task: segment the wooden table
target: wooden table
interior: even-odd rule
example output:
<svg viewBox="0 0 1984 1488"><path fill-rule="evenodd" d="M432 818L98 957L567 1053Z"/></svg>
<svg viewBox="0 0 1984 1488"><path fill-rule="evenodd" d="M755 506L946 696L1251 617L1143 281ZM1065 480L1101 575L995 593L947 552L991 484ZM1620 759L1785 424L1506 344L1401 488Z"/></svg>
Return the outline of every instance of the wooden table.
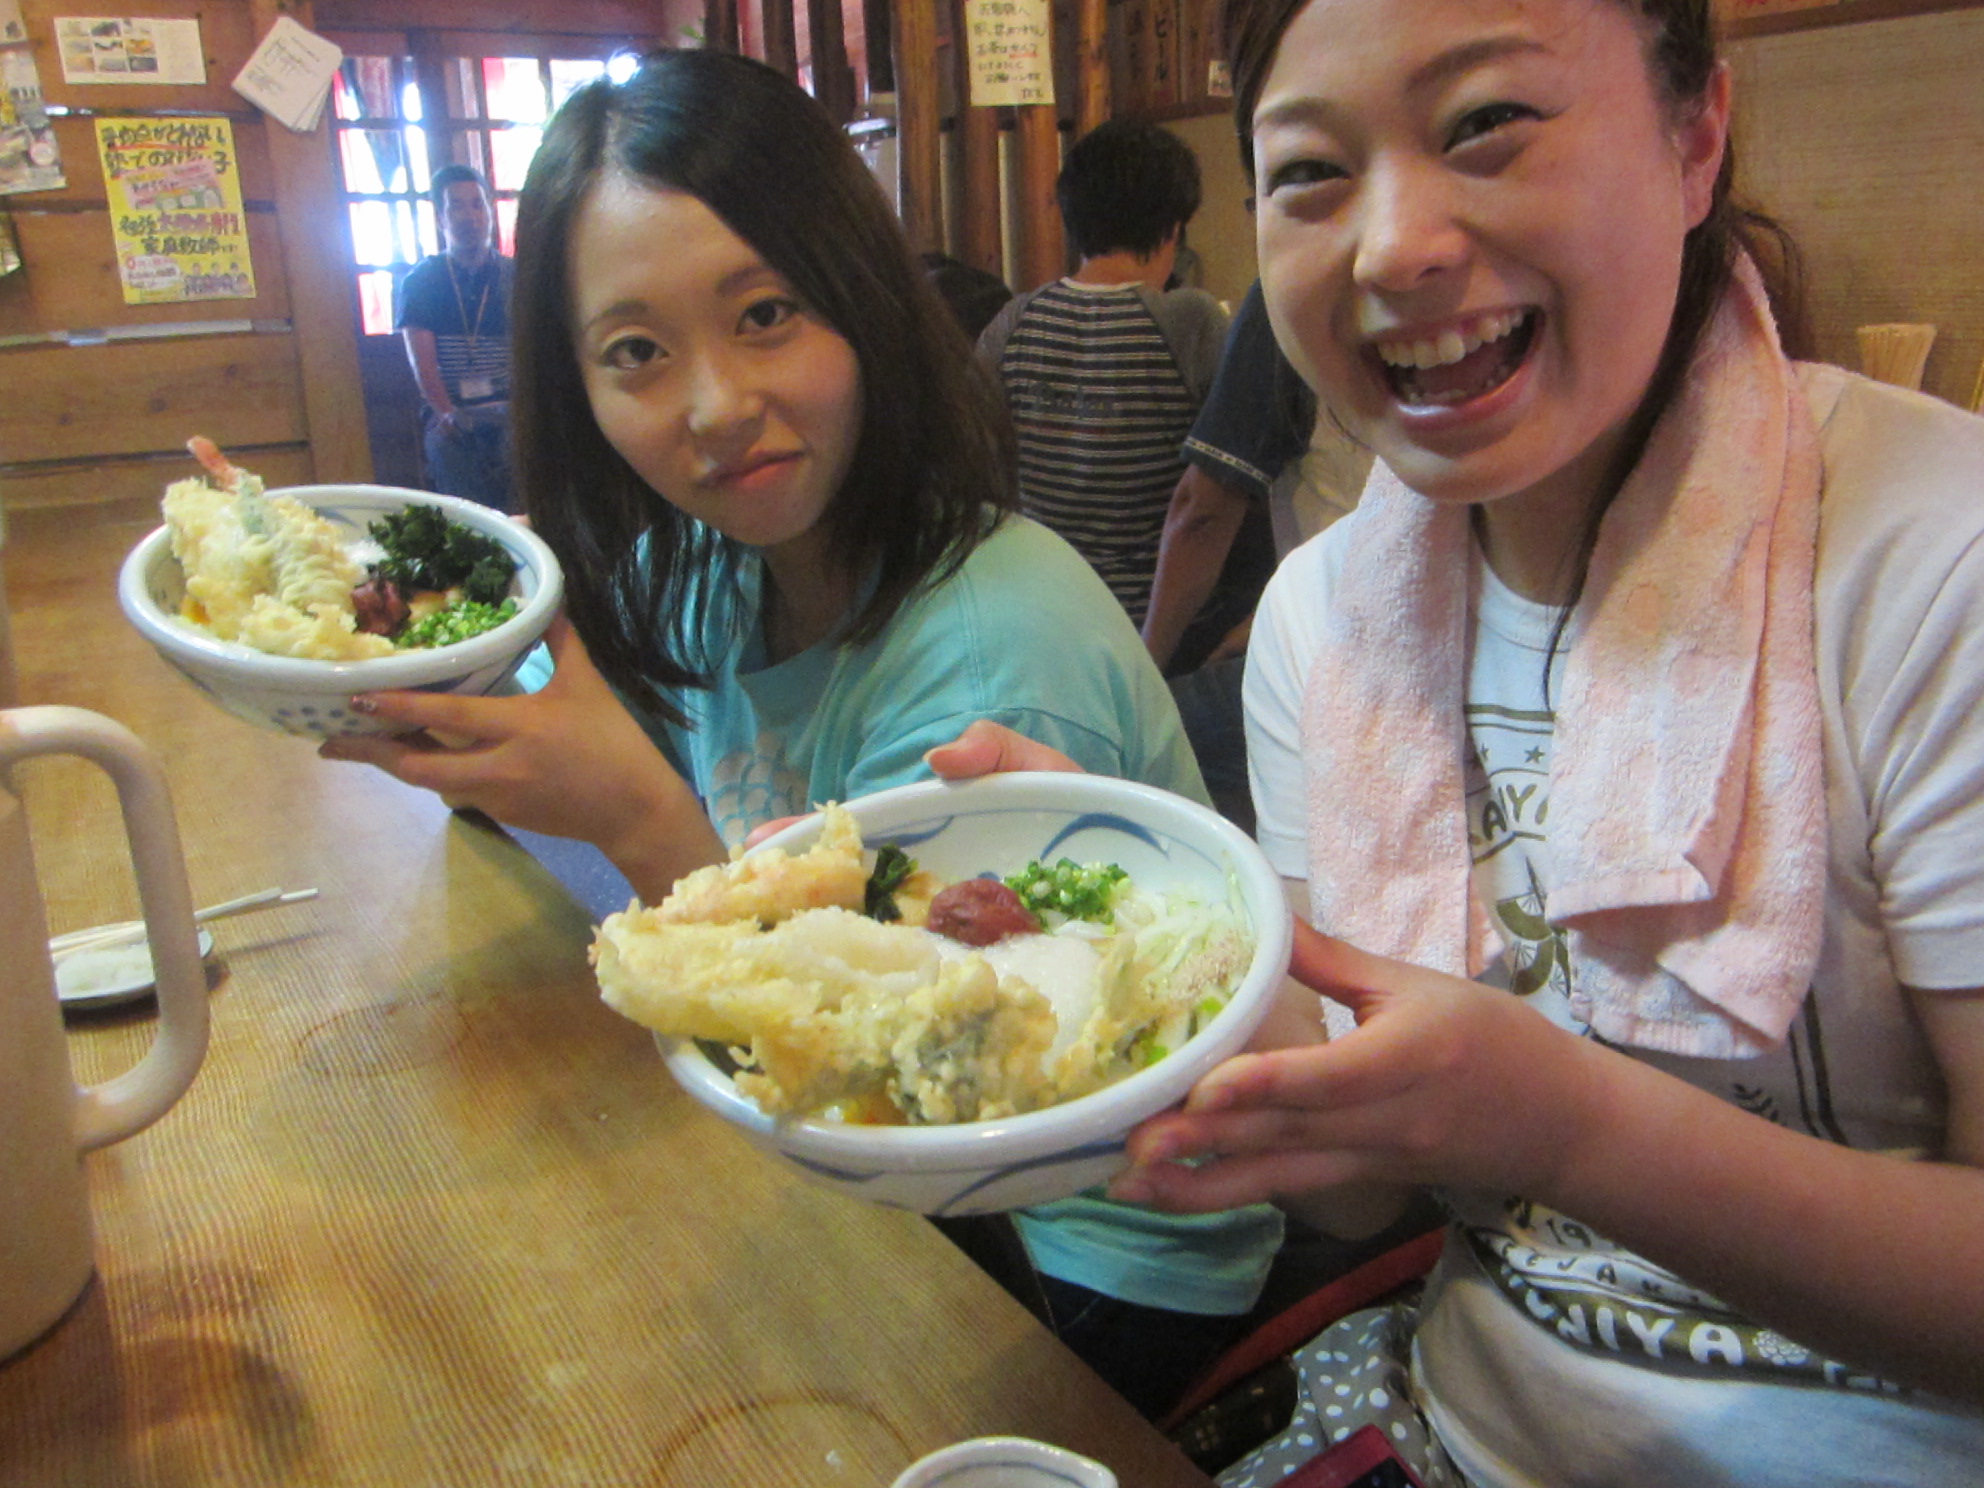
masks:
<svg viewBox="0 0 1984 1488"><path fill-rule="evenodd" d="M978 1433L1030 1434L1099 1457L1135 1488L1205 1483L1177 1452L921 1219L810 1188L676 1091L647 1035L600 1004L585 959L587 916L516 843L367 768L319 761L311 746L233 721L168 670L117 613L116 563L156 517L132 506L14 515L4 547L23 702L76 704L119 718L164 755L197 903L273 886L320 888L320 899L216 925L211 1053L189 1096L153 1129L87 1159L98 1231L99 1278L57 1330L0 1368L0 1485L364 1484L387 1488L482 1484L884 1485L918 1454ZM22 774L52 932L137 913L109 784L88 765L35 761ZM70 1019L78 1078L96 1081L131 1064L152 1029L151 1005Z"/></svg>

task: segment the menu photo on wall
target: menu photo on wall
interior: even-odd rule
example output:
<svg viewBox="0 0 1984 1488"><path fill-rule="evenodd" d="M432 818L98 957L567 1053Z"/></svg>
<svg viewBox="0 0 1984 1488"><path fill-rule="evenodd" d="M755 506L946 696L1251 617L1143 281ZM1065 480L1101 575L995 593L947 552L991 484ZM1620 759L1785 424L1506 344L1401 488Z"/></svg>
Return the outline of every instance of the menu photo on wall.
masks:
<svg viewBox="0 0 1984 1488"><path fill-rule="evenodd" d="M69 17L55 18L64 81L71 84L104 85L202 85L207 80L198 20L160 17Z"/></svg>
<svg viewBox="0 0 1984 1488"><path fill-rule="evenodd" d="M125 303L142 304L255 297L256 291L231 128L226 118L99 118L95 122Z"/></svg>

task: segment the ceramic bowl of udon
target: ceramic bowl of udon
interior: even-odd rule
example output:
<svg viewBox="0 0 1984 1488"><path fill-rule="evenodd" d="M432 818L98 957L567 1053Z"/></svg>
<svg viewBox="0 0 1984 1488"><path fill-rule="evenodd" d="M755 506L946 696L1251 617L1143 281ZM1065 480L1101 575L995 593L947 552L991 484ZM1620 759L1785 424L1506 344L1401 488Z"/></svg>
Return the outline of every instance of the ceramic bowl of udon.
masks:
<svg viewBox="0 0 1984 1488"><path fill-rule="evenodd" d="M1251 838L1207 807L1167 791L1105 776L1036 772L1000 775L963 783L924 782L844 802L870 848L893 842L923 867L949 880L1015 872L1030 860L1118 863L1139 888L1228 904L1253 942L1253 955L1222 1009L1196 1035L1161 1059L1100 1090L1050 1107L1000 1119L945 1125L865 1125L821 1119L774 1119L735 1087L719 1053L692 1041L660 1040L668 1070L690 1095L807 1178L865 1201L941 1216L993 1213L1070 1196L1104 1183L1127 1165L1126 1138L1139 1122L1181 1103L1198 1079L1246 1045L1280 991L1290 956L1293 925L1280 878ZM822 823L816 815L789 826L753 849L802 852L816 840Z"/></svg>
<svg viewBox="0 0 1984 1488"><path fill-rule="evenodd" d="M150 533L128 555L119 574L119 599L126 616L166 662L220 707L249 723L308 738L392 732L394 727L352 711L349 700L357 693L393 689L473 695L489 694L509 681L556 614L564 593L559 563L541 538L505 514L460 498L400 488L370 485L312 485L269 490L268 495L291 497L326 518L354 544L366 539L368 523L413 504L437 507L451 521L498 541L517 565L510 592L518 607L514 617L488 631L451 644L356 661L326 661L268 655L245 645L221 640L180 617L186 582L164 526Z"/></svg>

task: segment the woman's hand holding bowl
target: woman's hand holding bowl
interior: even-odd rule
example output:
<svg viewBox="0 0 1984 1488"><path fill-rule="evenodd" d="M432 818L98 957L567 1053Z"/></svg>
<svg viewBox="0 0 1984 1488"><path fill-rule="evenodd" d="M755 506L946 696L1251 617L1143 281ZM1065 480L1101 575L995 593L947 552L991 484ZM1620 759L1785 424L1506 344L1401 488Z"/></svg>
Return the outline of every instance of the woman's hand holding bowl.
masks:
<svg viewBox="0 0 1984 1488"><path fill-rule="evenodd" d="M1452 1184L1517 1192L1545 1200L1560 1189L1584 1139L1603 1128L1606 1051L1559 1029L1506 991L1357 950L1297 922L1291 975L1354 1010L1359 1027L1338 1040L1236 1056L1200 1080L1183 1109L1146 1121L1131 1138L1132 1168L1111 1186L1113 1196L1170 1210L1208 1211L1350 1184Z"/></svg>

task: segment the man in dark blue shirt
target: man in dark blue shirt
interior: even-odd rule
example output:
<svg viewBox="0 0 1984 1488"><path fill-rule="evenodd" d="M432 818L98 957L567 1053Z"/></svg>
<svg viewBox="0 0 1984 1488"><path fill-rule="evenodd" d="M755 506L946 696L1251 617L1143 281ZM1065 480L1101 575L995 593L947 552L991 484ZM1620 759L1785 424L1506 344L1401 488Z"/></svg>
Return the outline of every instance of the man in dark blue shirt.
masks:
<svg viewBox="0 0 1984 1488"><path fill-rule="evenodd" d="M1167 510L1143 637L1168 678L1213 800L1223 814L1249 830L1252 823L1240 695L1247 632L1256 603L1278 557L1268 497L1283 468L1301 457L1310 444L1315 400L1278 350L1257 283L1234 319L1211 387L1182 449L1186 465Z"/></svg>
<svg viewBox="0 0 1984 1488"><path fill-rule="evenodd" d="M435 489L506 511L513 508L509 451L509 303L512 263L495 250L493 210L487 185L480 173L465 165L447 165L435 173L431 190L445 252L425 258L401 282L397 318L425 407L423 443L429 481Z"/></svg>

